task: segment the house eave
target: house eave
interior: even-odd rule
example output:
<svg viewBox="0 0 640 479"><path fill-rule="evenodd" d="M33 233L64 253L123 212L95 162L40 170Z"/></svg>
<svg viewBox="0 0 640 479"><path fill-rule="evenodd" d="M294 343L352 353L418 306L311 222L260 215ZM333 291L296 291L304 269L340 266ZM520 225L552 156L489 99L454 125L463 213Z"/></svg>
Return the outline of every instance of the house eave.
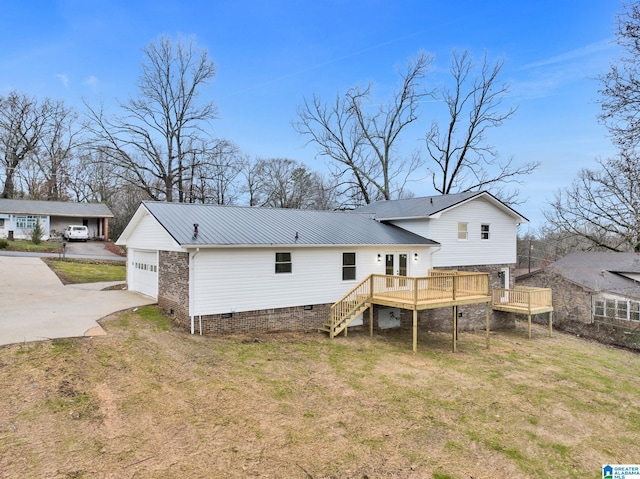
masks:
<svg viewBox="0 0 640 479"><path fill-rule="evenodd" d="M387 243L381 244L300 244L293 243L283 244L200 244L195 243L189 244L180 244L181 247L188 250L203 249L246 249L269 248L355 248L385 248L389 249L425 247L425 248L436 247L441 247L440 243L435 243L425 244L412 243L406 244L391 244Z"/></svg>

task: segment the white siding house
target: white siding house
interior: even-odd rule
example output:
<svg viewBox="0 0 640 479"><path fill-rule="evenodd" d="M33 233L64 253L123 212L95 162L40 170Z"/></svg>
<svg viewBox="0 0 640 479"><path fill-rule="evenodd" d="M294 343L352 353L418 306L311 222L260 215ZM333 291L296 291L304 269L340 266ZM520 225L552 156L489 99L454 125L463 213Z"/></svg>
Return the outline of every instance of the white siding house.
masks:
<svg viewBox="0 0 640 479"><path fill-rule="evenodd" d="M328 317L330 306L371 274L426 276L431 268L515 263L517 223L526 220L486 192L417 199L407 208L404 200L377 203L351 213L337 212L146 202L142 204L116 243L128 248L128 288L156 298L160 306L192 330L225 332L288 329L312 329L320 326ZM459 238L459 223L466 224L467 238Z"/></svg>
<svg viewBox="0 0 640 479"><path fill-rule="evenodd" d="M259 315L262 319L250 319L251 323L263 321L262 329L310 329L320 326L327 318L329 306L372 273L384 274L388 271L409 276L424 276L432 266L431 256L440 246L433 241L400 228L375 221L367 216L338 212L289 210L208 205L190 205L146 202L142 204L117 242L128 247L128 288L156 298L161 307L192 328L196 320L242 323L251 315ZM281 316L297 314L305 310L306 320L299 324L290 324ZM223 330L233 330L227 324Z"/></svg>
<svg viewBox="0 0 640 479"><path fill-rule="evenodd" d="M61 237L64 228L69 225L82 225L87 226L90 239L108 239L108 231L109 219L114 216L106 205L94 203L81 203L54 201L46 201L7 199L0 199L0 238L31 239L31 234L36 224L40 224L43 234L41 239L46 241L52 238Z"/></svg>

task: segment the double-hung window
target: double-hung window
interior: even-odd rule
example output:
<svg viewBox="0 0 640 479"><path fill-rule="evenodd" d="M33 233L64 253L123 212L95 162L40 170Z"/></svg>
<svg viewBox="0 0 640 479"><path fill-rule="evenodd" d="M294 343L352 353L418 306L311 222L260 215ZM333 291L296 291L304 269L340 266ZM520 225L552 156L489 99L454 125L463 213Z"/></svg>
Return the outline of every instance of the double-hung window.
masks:
<svg viewBox="0 0 640 479"><path fill-rule="evenodd" d="M468 232L467 228L468 224L460 222L459 224L458 222L458 239L461 240L467 240L468 238Z"/></svg>
<svg viewBox="0 0 640 479"><path fill-rule="evenodd" d="M290 252L275 252L275 274L286 273L292 273L292 261Z"/></svg>
<svg viewBox="0 0 640 479"><path fill-rule="evenodd" d="M481 224L481 239L484 240L489 240L490 236L490 225L488 224Z"/></svg>
<svg viewBox="0 0 640 479"><path fill-rule="evenodd" d="M356 252L350 252L348 253L343 253L342 278L343 282L344 281L356 280Z"/></svg>

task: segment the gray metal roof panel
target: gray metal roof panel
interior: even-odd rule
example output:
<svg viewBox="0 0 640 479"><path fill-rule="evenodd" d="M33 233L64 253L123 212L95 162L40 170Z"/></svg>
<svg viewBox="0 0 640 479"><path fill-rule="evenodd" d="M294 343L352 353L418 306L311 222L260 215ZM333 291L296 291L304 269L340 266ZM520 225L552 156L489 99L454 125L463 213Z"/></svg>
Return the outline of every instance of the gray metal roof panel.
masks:
<svg viewBox="0 0 640 479"><path fill-rule="evenodd" d="M366 215L351 214L340 212L231 206L151 202L143 202L144 206L180 245L215 245L222 246L245 245L253 246L268 245L298 245L302 246L333 245L372 245L395 244L437 245L438 243L395 226L382 224ZM194 224L198 224L198 236L194 237Z"/></svg>
<svg viewBox="0 0 640 479"><path fill-rule="evenodd" d="M0 213L59 216L96 217L113 217L113 214L105 204L97 203L82 203L55 201L23 200L15 199L0 199Z"/></svg>
<svg viewBox="0 0 640 479"><path fill-rule="evenodd" d="M374 215L379 221L384 221L413 218L425 218L441 212L475 197L480 196L484 196L488 197L515 216L527 222L527 219L489 193L481 191L479 192L470 192L414 198L395 200L380 201L369 204L356 209L355 212L360 213L368 213Z"/></svg>
<svg viewBox="0 0 640 479"><path fill-rule="evenodd" d="M553 263L549 268L569 280L590 290L616 293L634 297L640 297L640 284L618 273L640 273L640 255L636 253L594 252L573 252Z"/></svg>
<svg viewBox="0 0 640 479"><path fill-rule="evenodd" d="M467 192L458 194L423 197L397 200L379 201L361 207L355 210L355 212L362 213L373 213L379 220L419 217L427 217L437 213L474 196L478 195L478 192Z"/></svg>

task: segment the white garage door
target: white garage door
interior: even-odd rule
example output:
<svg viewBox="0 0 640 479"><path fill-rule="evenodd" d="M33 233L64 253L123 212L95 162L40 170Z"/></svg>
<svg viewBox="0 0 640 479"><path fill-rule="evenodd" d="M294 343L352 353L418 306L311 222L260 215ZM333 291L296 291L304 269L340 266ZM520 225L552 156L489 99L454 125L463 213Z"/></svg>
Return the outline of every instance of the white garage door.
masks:
<svg viewBox="0 0 640 479"><path fill-rule="evenodd" d="M156 251L131 250L131 263L129 264L130 272L129 290L136 291L151 297L157 298L158 290L158 256Z"/></svg>

